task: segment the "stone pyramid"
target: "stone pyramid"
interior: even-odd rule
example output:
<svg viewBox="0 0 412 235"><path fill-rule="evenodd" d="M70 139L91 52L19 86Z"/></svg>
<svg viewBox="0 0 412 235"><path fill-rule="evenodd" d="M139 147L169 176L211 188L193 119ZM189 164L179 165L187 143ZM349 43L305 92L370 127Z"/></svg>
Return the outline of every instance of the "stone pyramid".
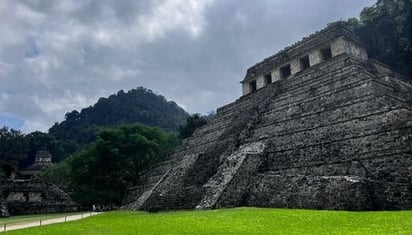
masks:
<svg viewBox="0 0 412 235"><path fill-rule="evenodd" d="M242 83L243 96L234 102L217 109L217 115L205 125L197 129L191 138L184 140L180 149L146 174L136 186L127 191L124 201L124 208L154 211L185 209L207 209L244 206L290 208L340 209L349 210L406 209L412 209L412 86L401 76L393 72L386 66L369 58L358 38L342 23L335 23L249 68Z"/></svg>

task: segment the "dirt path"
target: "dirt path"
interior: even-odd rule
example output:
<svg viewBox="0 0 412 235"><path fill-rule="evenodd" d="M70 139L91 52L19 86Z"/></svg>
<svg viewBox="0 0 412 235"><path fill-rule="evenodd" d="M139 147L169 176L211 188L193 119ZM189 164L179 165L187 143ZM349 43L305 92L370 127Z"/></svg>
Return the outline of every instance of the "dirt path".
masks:
<svg viewBox="0 0 412 235"><path fill-rule="evenodd" d="M36 220L26 222L16 223L7 224L3 225L0 229L0 232L3 232L13 230L26 228L40 226L58 223L73 221L96 215L103 213L104 212L85 212L83 213L74 215L66 216L55 218L48 219Z"/></svg>

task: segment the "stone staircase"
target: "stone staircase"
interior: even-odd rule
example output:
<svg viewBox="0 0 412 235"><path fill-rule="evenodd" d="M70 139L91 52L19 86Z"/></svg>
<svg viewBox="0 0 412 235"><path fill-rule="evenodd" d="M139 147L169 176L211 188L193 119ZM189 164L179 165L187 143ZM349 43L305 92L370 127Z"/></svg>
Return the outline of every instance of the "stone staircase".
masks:
<svg viewBox="0 0 412 235"><path fill-rule="evenodd" d="M218 171L209 180L203 187L205 190L204 196L200 202L196 207L196 209L210 209L215 208L219 200L223 193L228 187L232 181L237 175L241 174L247 169L252 171L256 170L257 164L253 167L251 167L251 164L247 164L247 158L251 155L257 155L262 154L266 146L263 142L256 142L254 143L245 145L240 147L239 150L233 153L225 159L223 163L219 167ZM245 163L249 167L242 167Z"/></svg>

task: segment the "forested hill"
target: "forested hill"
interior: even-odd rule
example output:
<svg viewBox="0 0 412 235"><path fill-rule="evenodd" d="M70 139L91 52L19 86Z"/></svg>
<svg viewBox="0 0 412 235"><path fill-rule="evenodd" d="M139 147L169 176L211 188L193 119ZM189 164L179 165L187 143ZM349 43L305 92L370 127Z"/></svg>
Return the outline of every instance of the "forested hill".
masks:
<svg viewBox="0 0 412 235"><path fill-rule="evenodd" d="M155 94L152 91L142 87L130 90L126 93L122 90L114 94L107 98L100 98L97 103L92 106L82 109L80 113L76 110L66 113L65 120L60 123L56 123L49 129L49 133L57 140L71 140L81 144L89 143L95 140L96 136L96 130L100 127L114 127L122 124L139 123L160 128L167 131L177 132L180 125L184 124L189 114L174 102L166 100L163 96Z"/></svg>

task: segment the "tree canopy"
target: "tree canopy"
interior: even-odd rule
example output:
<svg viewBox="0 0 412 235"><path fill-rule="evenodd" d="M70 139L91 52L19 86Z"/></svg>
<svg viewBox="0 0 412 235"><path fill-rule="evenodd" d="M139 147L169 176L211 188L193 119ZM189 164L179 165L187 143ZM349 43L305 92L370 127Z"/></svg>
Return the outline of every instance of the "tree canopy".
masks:
<svg viewBox="0 0 412 235"><path fill-rule="evenodd" d="M89 147L79 152L60 164L68 164L71 190L73 191L73 198L78 202L84 205L90 205L94 203L105 204L120 204L124 193L127 188L134 185L138 180L140 175L155 163L162 159L177 146L178 140L175 136L158 129L139 124L118 127L116 128L107 128L103 129L99 132L97 140ZM62 167L58 165L54 167ZM54 176L50 172L49 175Z"/></svg>
<svg viewBox="0 0 412 235"><path fill-rule="evenodd" d="M360 19L353 18L348 20L355 30L367 48L369 56L388 65L400 73L406 75L411 79L412 77L412 0L379 0L373 6L364 8L360 15Z"/></svg>
<svg viewBox="0 0 412 235"><path fill-rule="evenodd" d="M2 127L1 129L0 127L0 161L17 162L25 157L26 151L27 153L27 142L24 135L19 131L18 130L10 129L6 127Z"/></svg>
<svg viewBox="0 0 412 235"><path fill-rule="evenodd" d="M117 93L107 98L101 98L92 106L82 109L80 112L76 110L66 113L65 120L60 123L55 123L48 132L58 140L71 140L81 144L85 144L90 143L96 140L96 135L100 127L113 127L124 124L139 123L160 128L164 130L177 133L179 126L183 124L189 115L175 103L171 101L167 101L163 96L155 94L152 91L142 87L130 90L126 93L122 90Z"/></svg>
<svg viewBox="0 0 412 235"><path fill-rule="evenodd" d="M186 119L186 121L185 125L181 125L179 128L179 137L182 139L186 138L191 137L196 128L197 128L206 124L207 122L207 118L202 116L199 114L193 114Z"/></svg>
<svg viewBox="0 0 412 235"><path fill-rule="evenodd" d="M6 127L2 127L0 130L0 171L0 177L8 177L11 172L11 168L13 165L16 169L21 160L23 160L26 156L28 145L24 135L18 130L10 129Z"/></svg>

